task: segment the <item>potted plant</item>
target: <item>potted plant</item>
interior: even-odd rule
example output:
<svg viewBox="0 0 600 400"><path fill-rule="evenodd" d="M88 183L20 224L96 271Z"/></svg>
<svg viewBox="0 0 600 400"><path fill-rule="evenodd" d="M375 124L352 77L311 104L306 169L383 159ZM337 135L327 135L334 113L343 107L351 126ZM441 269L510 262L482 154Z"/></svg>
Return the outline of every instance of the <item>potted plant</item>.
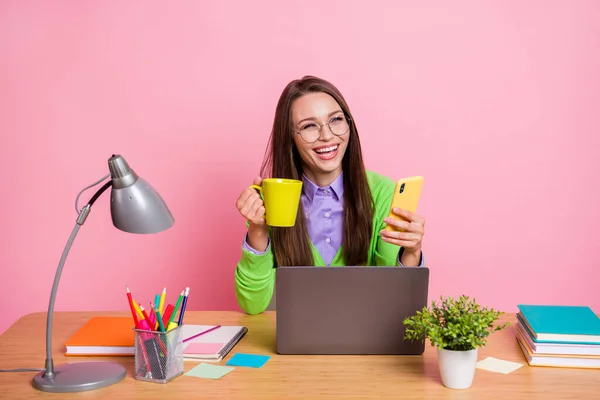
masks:
<svg viewBox="0 0 600 400"><path fill-rule="evenodd" d="M437 347L439 369L444 386L455 389L464 389L470 387L474 377L479 347L484 347L487 343L487 337L492 333L506 327L508 322L502 325L493 325L499 316L504 313L481 306L467 296L463 295L456 299L449 297L440 297L440 304L432 300L430 308L425 307L414 315L404 320L405 332L405 339L424 341L427 337L432 345Z"/></svg>

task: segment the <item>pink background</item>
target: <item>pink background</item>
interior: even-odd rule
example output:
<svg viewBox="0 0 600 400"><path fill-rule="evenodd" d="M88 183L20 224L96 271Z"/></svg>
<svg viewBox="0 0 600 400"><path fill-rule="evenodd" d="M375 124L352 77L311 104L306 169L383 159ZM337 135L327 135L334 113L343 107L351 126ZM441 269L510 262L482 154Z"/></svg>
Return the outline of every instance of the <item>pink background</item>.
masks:
<svg viewBox="0 0 600 400"><path fill-rule="evenodd" d="M74 201L78 191L107 173L107 158L118 152L163 195L177 220L173 229L158 235L137 237L112 228L107 194L98 201L76 240L63 272L56 310L128 310L124 287L129 284L137 300L147 304L166 284L171 302L183 287L191 286L188 310L238 309L234 294L233 275L246 225L235 209L236 196L258 173L278 97L287 82L308 73L321 76L337 84L348 100L360 130L367 167L395 179L419 173L426 177L420 212L427 220L424 252L431 271L430 296L468 294L487 305L512 313L520 302L591 305L599 314L600 150L600 1L464 2L333 1L179 2L149 1L23 2L14 0L0 4L0 170L2 181L0 240L1 333L25 313L47 310L50 287L62 251L76 220Z"/></svg>

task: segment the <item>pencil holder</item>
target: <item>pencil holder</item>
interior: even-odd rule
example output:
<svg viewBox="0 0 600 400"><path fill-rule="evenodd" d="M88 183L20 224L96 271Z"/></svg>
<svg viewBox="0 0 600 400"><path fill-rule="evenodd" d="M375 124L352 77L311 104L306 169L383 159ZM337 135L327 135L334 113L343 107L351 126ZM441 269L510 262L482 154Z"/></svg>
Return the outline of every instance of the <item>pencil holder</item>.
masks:
<svg viewBox="0 0 600 400"><path fill-rule="evenodd" d="M182 374L184 366L183 357L183 348L182 327L179 326L167 332L162 332L134 329L135 345L134 357L135 359L135 379L151 382L160 383L166 383Z"/></svg>

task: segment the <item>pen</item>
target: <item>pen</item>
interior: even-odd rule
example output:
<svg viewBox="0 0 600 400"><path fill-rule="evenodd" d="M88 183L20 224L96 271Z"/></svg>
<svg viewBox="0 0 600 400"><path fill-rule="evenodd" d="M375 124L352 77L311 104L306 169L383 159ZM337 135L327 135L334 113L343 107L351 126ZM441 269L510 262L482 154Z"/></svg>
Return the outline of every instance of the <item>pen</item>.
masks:
<svg viewBox="0 0 600 400"><path fill-rule="evenodd" d="M160 297L160 300L158 304L158 311L162 314L164 309L164 305L166 296L166 287L164 287L162 293Z"/></svg>
<svg viewBox="0 0 600 400"><path fill-rule="evenodd" d="M134 327L137 328L138 328L139 322L136 313L135 308L133 302L132 296L129 288L126 285L126 291L129 304L131 312L133 317L134 323Z"/></svg>
<svg viewBox="0 0 600 400"><path fill-rule="evenodd" d="M182 326L183 322L185 309L186 307L189 294L189 287L186 287L183 299L180 313L178 323L178 325Z"/></svg>

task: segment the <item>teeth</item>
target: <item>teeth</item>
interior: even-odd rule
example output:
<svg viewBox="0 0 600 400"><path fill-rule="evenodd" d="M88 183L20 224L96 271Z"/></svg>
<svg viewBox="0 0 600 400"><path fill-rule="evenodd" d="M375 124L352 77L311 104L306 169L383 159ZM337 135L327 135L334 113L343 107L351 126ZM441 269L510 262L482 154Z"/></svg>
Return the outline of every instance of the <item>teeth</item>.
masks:
<svg viewBox="0 0 600 400"><path fill-rule="evenodd" d="M326 148L316 149L315 151L318 153L323 153L333 151L337 149L338 147L338 145L334 145Z"/></svg>

